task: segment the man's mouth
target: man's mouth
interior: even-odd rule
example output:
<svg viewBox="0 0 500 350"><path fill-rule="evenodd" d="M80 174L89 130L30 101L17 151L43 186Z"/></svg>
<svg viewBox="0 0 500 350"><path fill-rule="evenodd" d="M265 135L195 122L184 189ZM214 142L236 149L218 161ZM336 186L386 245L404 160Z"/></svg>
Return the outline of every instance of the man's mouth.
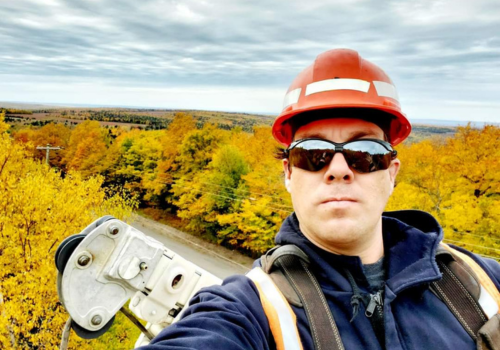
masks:
<svg viewBox="0 0 500 350"><path fill-rule="evenodd" d="M334 202L332 203L338 202L336 203L347 202L357 202L356 200L350 197L330 197L332 198L327 198L327 199L321 202L321 204L329 203Z"/></svg>

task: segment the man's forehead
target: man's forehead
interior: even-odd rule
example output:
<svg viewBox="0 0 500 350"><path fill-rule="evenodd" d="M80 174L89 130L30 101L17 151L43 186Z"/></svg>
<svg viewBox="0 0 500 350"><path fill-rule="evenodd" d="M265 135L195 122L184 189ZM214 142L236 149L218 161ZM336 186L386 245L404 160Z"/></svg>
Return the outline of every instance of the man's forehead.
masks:
<svg viewBox="0 0 500 350"><path fill-rule="evenodd" d="M297 129L294 139L309 138L339 139L343 139L340 142L366 137L370 137L384 139L384 132L380 127L373 123L365 120L353 118L328 118L326 119L316 120L303 125Z"/></svg>

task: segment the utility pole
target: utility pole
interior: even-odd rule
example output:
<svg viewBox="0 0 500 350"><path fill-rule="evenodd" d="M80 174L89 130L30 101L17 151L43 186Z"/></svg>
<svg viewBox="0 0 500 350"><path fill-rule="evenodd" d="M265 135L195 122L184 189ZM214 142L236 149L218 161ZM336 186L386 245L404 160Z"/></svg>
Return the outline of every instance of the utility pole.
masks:
<svg viewBox="0 0 500 350"><path fill-rule="evenodd" d="M43 150L45 149L46 151L46 163L48 166L49 162L49 154L50 150L57 150L64 149L61 147L51 147L50 143L45 146L37 146L36 149Z"/></svg>

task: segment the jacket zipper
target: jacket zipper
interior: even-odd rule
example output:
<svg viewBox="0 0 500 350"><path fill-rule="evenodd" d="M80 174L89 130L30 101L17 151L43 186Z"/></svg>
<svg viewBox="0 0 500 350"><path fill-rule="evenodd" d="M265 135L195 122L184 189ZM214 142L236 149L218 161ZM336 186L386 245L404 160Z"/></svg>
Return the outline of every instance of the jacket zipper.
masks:
<svg viewBox="0 0 500 350"><path fill-rule="evenodd" d="M382 312L381 311L383 304L382 291L378 291L378 292L374 294L370 294L370 301L367 307L366 306L365 316L369 318L373 316L376 308L378 312Z"/></svg>

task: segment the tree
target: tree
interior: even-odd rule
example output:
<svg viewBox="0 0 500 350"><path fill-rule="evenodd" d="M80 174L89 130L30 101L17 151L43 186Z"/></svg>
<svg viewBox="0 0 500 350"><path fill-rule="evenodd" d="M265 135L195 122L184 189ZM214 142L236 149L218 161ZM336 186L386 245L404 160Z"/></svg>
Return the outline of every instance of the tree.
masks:
<svg viewBox="0 0 500 350"><path fill-rule="evenodd" d="M3 134L7 132L10 126L6 123L5 122L5 110L1 110L0 113L0 134Z"/></svg>
<svg viewBox="0 0 500 350"><path fill-rule="evenodd" d="M107 178L108 183L121 186L129 190L141 200L144 198L147 189L150 182L154 180L159 160L162 152L160 140L163 133L162 131L151 131L133 130L118 137L108 151L106 159L102 164L110 163L103 167L107 169L105 173Z"/></svg>
<svg viewBox="0 0 500 350"><path fill-rule="evenodd" d="M204 191L205 184L214 175L209 166L214 156L227 140L228 136L228 132L216 128L210 124L205 124L203 129L194 131L185 137L182 143L179 155L176 159L180 166L175 178L175 182L172 186L171 191L174 197L172 203L179 209L177 213L178 216L188 222L188 229L195 230L199 232L207 233L212 237L216 237L217 225L215 219L216 211L209 212L217 203L221 204L221 201L214 201L213 195L205 196ZM223 167L224 155L219 155L219 166ZM230 153L232 150L225 150L224 153ZM230 171L228 166L226 170Z"/></svg>
<svg viewBox="0 0 500 350"><path fill-rule="evenodd" d="M46 154L46 150L37 150L36 146L44 146L48 144L52 146L64 148L61 150L50 152L49 164L56 167L61 168L65 165L62 160L64 156L64 150L67 146L71 135L71 130L62 124L50 123L38 129L22 129L15 133L14 134L14 139L21 142L30 143L30 148L36 158L45 160Z"/></svg>
<svg viewBox="0 0 500 350"><path fill-rule="evenodd" d="M103 172L105 167L103 162L109 145L109 136L105 129L100 127L98 121L86 121L76 126L72 132L69 141L68 146L64 154L63 162L65 163L68 170L77 170L85 177Z"/></svg>
<svg viewBox="0 0 500 350"><path fill-rule="evenodd" d="M166 131L162 133L160 141L162 151L160 160L158 162L158 166L154 173L151 177L151 181L145 182L145 186L148 191L145 199L150 199L154 197L164 197L168 196L168 192L171 188L176 172L179 167L179 163L175 160L179 157L183 140L196 130L196 126L192 116L184 113L177 113Z"/></svg>
<svg viewBox="0 0 500 350"><path fill-rule="evenodd" d="M78 232L99 216L110 214L118 218L127 219L135 205L133 200L123 198L119 196L108 197L101 187L102 179L94 176L85 181L79 173L71 172L62 178L59 173L33 160L29 152L23 144L16 143L4 132L0 137L0 221L0 315L0 348L23 348L37 349L54 348L60 343L60 334L57 330L61 330L67 317L59 302L55 288L56 282L56 273L53 261L55 249L60 242L70 234ZM73 337L71 348L107 348L108 344L95 341L91 346L85 341ZM122 343L124 347L130 348L138 332L130 332L129 326L118 323L114 329L119 332L128 332L130 338L127 343ZM113 331L107 336L113 338L113 342L119 344L120 340Z"/></svg>
<svg viewBox="0 0 500 350"><path fill-rule="evenodd" d="M469 126L458 128L455 136L442 142L427 140L407 146L402 146L398 149L402 163L402 169L398 177L395 191L388 205L388 210L413 208L428 211L437 217L444 229L446 242L461 245L474 252L498 258L500 257L500 153L498 146L500 139L500 128L493 126L486 126L481 129L474 129Z"/></svg>
<svg viewBox="0 0 500 350"><path fill-rule="evenodd" d="M284 187L281 162L274 158L278 145L272 137L270 127L255 127L252 135L243 133L233 135L232 143L240 149L252 170L242 176L242 181L239 186L241 190L238 194L242 201L229 213L216 216L218 221L223 228L218 234L229 240L231 244L246 249L256 256L265 252L274 245L274 238L280 227L283 220L293 211L289 194Z"/></svg>

